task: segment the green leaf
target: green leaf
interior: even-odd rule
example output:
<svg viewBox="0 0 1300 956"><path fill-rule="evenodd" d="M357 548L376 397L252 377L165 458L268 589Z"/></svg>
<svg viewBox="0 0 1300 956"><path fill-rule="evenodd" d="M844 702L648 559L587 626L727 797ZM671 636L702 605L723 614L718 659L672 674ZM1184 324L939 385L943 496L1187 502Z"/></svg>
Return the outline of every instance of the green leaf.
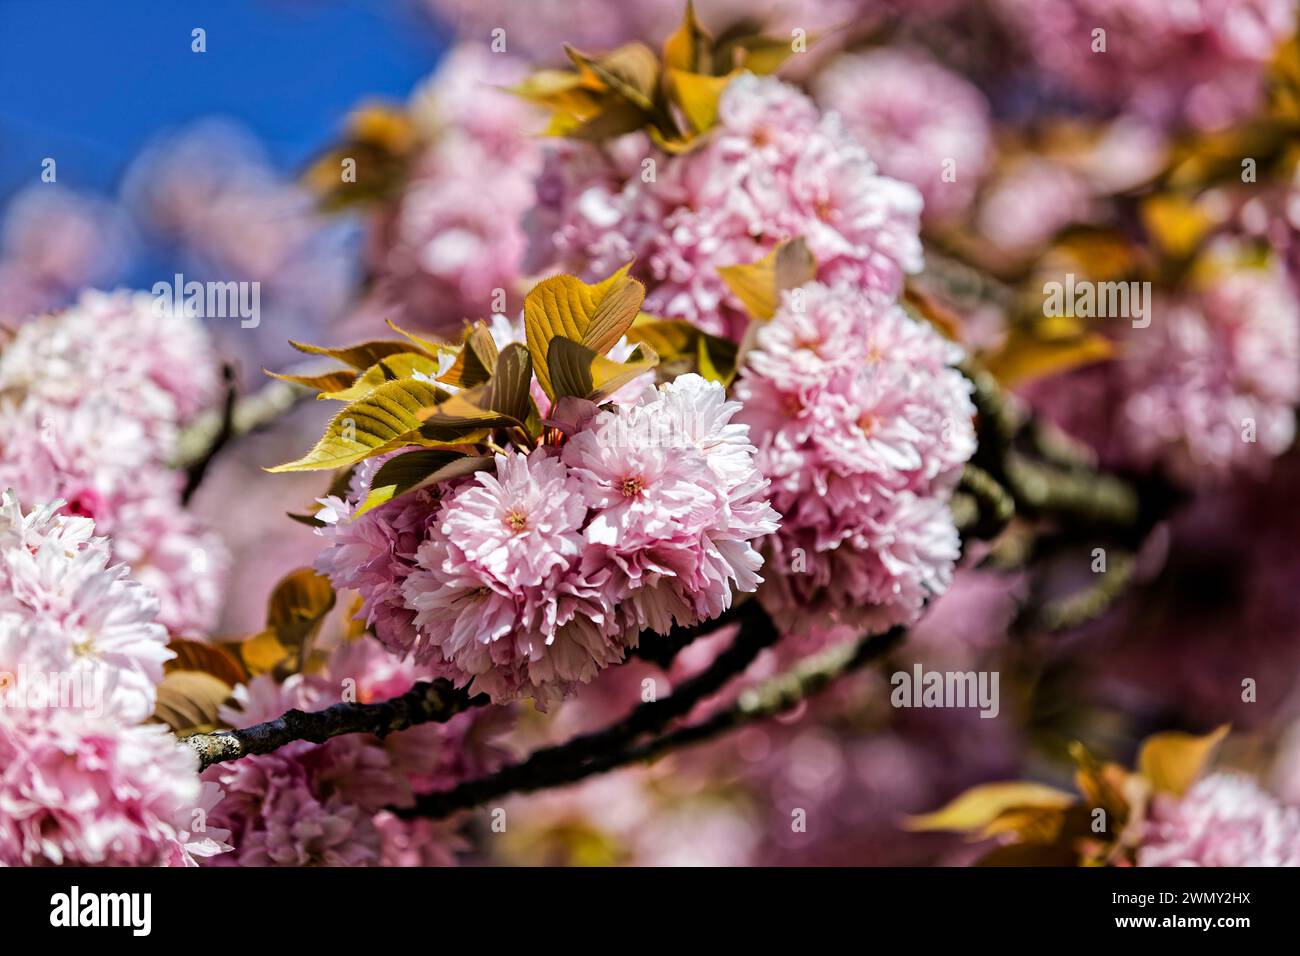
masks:
<svg viewBox="0 0 1300 956"><path fill-rule="evenodd" d="M658 361L654 351L644 344L638 345L626 363L609 360L581 344L564 337L555 337L550 344L548 358L551 379L554 384L556 400L568 395L599 403L637 377L654 368Z"/></svg>
<svg viewBox="0 0 1300 956"><path fill-rule="evenodd" d="M437 374L438 360L423 353L403 352L386 357L357 377L354 383L344 389L324 392L316 397L321 400L333 400L351 402L364 398L379 385L401 378L411 378L416 371L430 378Z"/></svg>
<svg viewBox="0 0 1300 956"><path fill-rule="evenodd" d="M335 348L317 346L290 340L290 345L299 351L308 354L327 356L359 370L366 370L388 356L411 351L412 347L410 343L390 340L378 340L362 343L354 346Z"/></svg>
<svg viewBox="0 0 1300 956"><path fill-rule="evenodd" d="M530 388L533 376L531 356L526 346L518 343L512 343L500 352L491 384L489 408L526 423L531 403Z"/></svg>
<svg viewBox="0 0 1300 956"><path fill-rule="evenodd" d="M298 460L266 469L273 473L328 469L348 466L373 455L417 442L401 441L414 433L417 438L424 420L416 414L447 399L450 394L436 386L413 380L396 380L376 387L365 398L346 407L336 415L312 450Z"/></svg>
<svg viewBox="0 0 1300 956"><path fill-rule="evenodd" d="M584 343L594 326L591 342L599 344L609 340L612 345L635 320L644 291L638 282L628 277L629 263L612 276L592 286L570 275L557 275L541 281L526 295L524 307L526 339L535 374L544 391L553 399L548 362L549 344L554 337L564 337L575 343Z"/></svg>
<svg viewBox="0 0 1300 956"><path fill-rule="evenodd" d="M779 305L781 292L801 286L815 277L817 265L803 238L794 238L780 243L761 259L754 263L719 267L718 271L721 277L752 317L765 321L774 315Z"/></svg>
<svg viewBox="0 0 1300 956"><path fill-rule="evenodd" d="M1206 735L1200 736L1179 732L1160 733L1147 738L1140 750L1137 769L1151 784L1153 790L1181 797L1200 776L1217 746L1228 734L1229 726L1225 724Z"/></svg>

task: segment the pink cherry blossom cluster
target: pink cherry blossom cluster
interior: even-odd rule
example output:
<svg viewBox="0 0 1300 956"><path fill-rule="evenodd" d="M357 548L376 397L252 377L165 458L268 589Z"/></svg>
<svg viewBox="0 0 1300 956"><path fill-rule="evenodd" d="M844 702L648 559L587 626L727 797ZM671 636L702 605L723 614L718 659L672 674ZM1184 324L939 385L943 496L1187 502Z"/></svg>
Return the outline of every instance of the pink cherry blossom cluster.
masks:
<svg viewBox="0 0 1300 956"><path fill-rule="evenodd" d="M449 865L466 846L454 822L406 821L384 808L409 806L415 796L493 770L501 756L491 739L502 729L506 711L479 711L459 715L446 724L424 723L384 739L362 734L343 735L321 744L298 741L275 751L208 768L202 778L225 794L211 815L212 824L230 832L235 851L210 860L213 866L292 866ZM232 726L241 727L277 718L289 709L319 710L344 700L367 703L398 697L427 675L409 661L399 661L370 639L343 640L331 653L324 669L308 674L296 674L279 683L268 673L234 689L235 706L223 708L221 717Z"/></svg>
<svg viewBox="0 0 1300 956"><path fill-rule="evenodd" d="M1263 91L1264 70L1276 49L1296 29L1296 0L999 0L997 8L1043 71L1069 89L1103 106L1125 108L1157 121L1212 129L1238 119L1255 107Z"/></svg>
<svg viewBox="0 0 1300 956"><path fill-rule="evenodd" d="M357 515L356 506L366 490L364 477L350 500L324 499L325 536L331 541L316 565L337 587L358 589L364 600L361 612L382 642L499 701L531 696L545 706L623 658L645 627L661 632L711 619L730 606L735 593L757 590L762 560L753 541L776 530L778 517L766 501L766 481L757 470L746 426L730 423L740 405L726 401L722 387L691 373L646 393L640 403L599 409L586 403L562 402L552 419L568 432L564 443L497 455L492 469L442 486L440 492L419 491Z"/></svg>
<svg viewBox="0 0 1300 956"><path fill-rule="evenodd" d="M1295 432L1295 410L1300 401L1300 302L1279 265L1265 268L1233 267L1215 278L1195 297L1154 304L1150 328L1131 330L1121 373L1124 380L1120 432L1126 455L1142 466L1162 465L1176 480L1195 487L1218 482L1235 470L1258 470L1291 447Z"/></svg>
<svg viewBox="0 0 1300 956"><path fill-rule="evenodd" d="M408 181L393 207L385 212L370 237L368 258L375 285L360 307L357 322L388 320L425 327L457 328L465 318L512 311L520 305L517 294L526 242L520 220L533 201L533 182L541 163L541 140L528 132L539 125L533 108L501 89L522 81L528 72L522 63L490 51L485 42L459 45L448 53L436 75L413 97L412 112L418 124L432 141L416 159ZM508 298L497 302L499 289Z"/></svg>
<svg viewBox="0 0 1300 956"><path fill-rule="evenodd" d="M1281 804L1249 777L1233 773L1215 773L1198 781L1179 799L1166 794L1156 796L1137 854L1138 866L1203 866L1226 867L1255 866L1300 866L1300 808Z"/></svg>
<svg viewBox="0 0 1300 956"><path fill-rule="evenodd" d="M134 576L152 589L162 603L158 621L176 634L202 634L216 623L226 556L219 538L180 508L181 475L165 466L175 452L179 427L217 399L217 365L204 331L194 319L156 310L154 300L144 293L86 291L67 311L29 321L0 351L0 410L8 425L0 436L0 489L12 487L25 501L65 500L67 512L93 518L100 532L111 537L114 560L131 565Z"/></svg>
<svg viewBox="0 0 1300 956"><path fill-rule="evenodd" d="M772 482L772 505L783 514L781 529L770 541L770 561L775 571L760 597L787 631L820 636L839 627L878 628L915 621L927 599L947 589L960 546L948 505L951 492L975 445L969 382L952 367L962 352L929 326L911 318L890 297L843 284L812 283L786 293L775 317L761 328L735 388L743 407L739 420L750 425L762 471Z"/></svg>
<svg viewBox="0 0 1300 956"><path fill-rule="evenodd" d="M171 657L165 629L155 621L158 600L119 564L112 565L108 540L97 536L91 519L60 514L60 501L24 512L11 491L0 497L0 865L195 865L195 859L228 850L223 830L206 827L206 814L220 797L219 791L199 781L196 758L160 725L142 723L152 712L164 661Z"/></svg>
<svg viewBox="0 0 1300 956"><path fill-rule="evenodd" d="M911 183L920 190L925 202L924 215L927 223L949 220L961 214L972 202L978 185L992 162L992 131L989 105L981 92L965 78L941 66L920 52L897 48L881 48L866 53L841 55L816 77L813 90L821 107L839 113L847 129L861 140L883 174Z"/></svg>
<svg viewBox="0 0 1300 956"><path fill-rule="evenodd" d="M79 289L116 281L127 265L134 238L127 217L111 202L51 183L42 183L23 190L8 201L0 236L0 320L14 324L33 315L65 304Z"/></svg>
<svg viewBox="0 0 1300 956"><path fill-rule="evenodd" d="M647 283L646 311L667 317L686 319L708 332L738 337L746 319L738 301L719 276L717 267L757 261L781 240L801 235L819 263L818 278L896 294L906 274L919 271L923 259L918 227L923 201L914 186L880 175L865 148L847 132L837 114L820 115L812 101L794 87L775 78L742 74L730 82L720 100L717 124L702 147L676 157L652 148L640 134L624 137L600 151L586 144L567 143L549 152L537 188L537 204L528 215L529 271L558 267L590 279L604 277L635 258L634 273Z"/></svg>

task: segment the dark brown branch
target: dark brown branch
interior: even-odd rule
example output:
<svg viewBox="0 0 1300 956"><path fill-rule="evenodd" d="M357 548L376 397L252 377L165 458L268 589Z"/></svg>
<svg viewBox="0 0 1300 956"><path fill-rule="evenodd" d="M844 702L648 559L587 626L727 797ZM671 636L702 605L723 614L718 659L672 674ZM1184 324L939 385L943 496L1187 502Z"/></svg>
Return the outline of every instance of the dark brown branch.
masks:
<svg viewBox="0 0 1300 956"><path fill-rule="evenodd" d="M405 815L443 817L455 811L515 791L530 791L570 779L590 762L621 750L641 736L657 733L675 719L686 715L701 701L720 690L731 678L743 672L762 650L774 644L780 633L755 601L750 601L741 610L741 628L734 641L703 671L685 681L668 697L639 705L623 720L603 730L573 738L566 743L538 750L522 761L508 766L484 778L466 782L448 791L437 792L420 797L414 807L397 811Z"/></svg>
<svg viewBox="0 0 1300 956"><path fill-rule="evenodd" d="M200 769L251 755L268 753L298 740L322 743L333 737L351 733L371 733L380 737L422 723L445 722L465 710L489 703L485 695L470 695L467 690L455 688L450 681L439 679L431 682L419 682L405 694L389 700L373 704L340 703L318 712L289 711L274 720L246 728L191 735L183 740L199 757Z"/></svg>
<svg viewBox="0 0 1300 956"><path fill-rule="evenodd" d="M186 479L181 495L181 505L187 505L202 481L210 464L234 435L234 422L238 389L237 389L235 369L229 362L222 365L222 377L224 388L224 397L218 429L202 455L191 463L186 470Z"/></svg>
<svg viewBox="0 0 1300 956"><path fill-rule="evenodd" d="M441 818L511 792L528 792L573 783L590 776L648 759L678 748L698 744L740 726L788 711L839 677L887 654L902 640L906 629L899 626L887 632L851 641L807 658L788 672L742 692L737 701L697 723L651 737L638 745L627 734L603 732L584 739L599 742L598 746L573 747L574 741L549 750L553 757L538 762L536 755L479 780L470 781L450 790L421 796L413 809L397 811L405 815ZM686 686L661 703L666 704L687 691ZM694 705L692 700L689 706L674 708L684 713ZM623 724L609 730L622 730Z"/></svg>

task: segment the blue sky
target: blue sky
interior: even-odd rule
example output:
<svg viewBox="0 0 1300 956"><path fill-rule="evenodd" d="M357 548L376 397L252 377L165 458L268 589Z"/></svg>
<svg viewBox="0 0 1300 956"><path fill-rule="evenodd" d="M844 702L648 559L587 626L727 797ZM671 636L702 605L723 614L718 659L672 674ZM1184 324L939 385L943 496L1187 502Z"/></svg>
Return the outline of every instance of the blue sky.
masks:
<svg viewBox="0 0 1300 956"><path fill-rule="evenodd" d="M401 98L432 69L445 42L438 29L413 8L413 0L0 0L0 203L18 189L38 181L43 157L56 157L60 184L106 194L112 193L127 163L154 134L212 114L237 119L261 138L274 162L289 172L297 169L336 132L350 107L369 96ZM191 30L206 29L207 52L191 52Z"/></svg>

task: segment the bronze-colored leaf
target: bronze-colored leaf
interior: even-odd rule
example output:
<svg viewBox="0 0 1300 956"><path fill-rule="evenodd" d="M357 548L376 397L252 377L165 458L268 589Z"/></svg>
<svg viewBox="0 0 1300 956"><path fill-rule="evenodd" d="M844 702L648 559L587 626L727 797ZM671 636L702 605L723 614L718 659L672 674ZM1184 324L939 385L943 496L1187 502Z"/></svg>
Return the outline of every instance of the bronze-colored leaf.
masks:
<svg viewBox="0 0 1300 956"><path fill-rule="evenodd" d="M482 323L478 323L467 332L454 362L438 380L444 383L462 388L470 388L487 382L493 373L497 357L497 348L488 329Z"/></svg>
<svg viewBox="0 0 1300 956"><path fill-rule="evenodd" d="M530 390L533 376L531 356L526 346L518 343L510 343L500 353L491 382L489 407L522 423L527 419L531 403Z"/></svg>
<svg viewBox="0 0 1300 956"><path fill-rule="evenodd" d="M285 576L276 586L268 602L267 626L284 646L294 653L314 632L334 605L337 596L328 580L310 568L300 568Z"/></svg>
<svg viewBox="0 0 1300 956"><path fill-rule="evenodd" d="M659 360L653 350L643 344L638 346L626 362L618 362L605 358L585 346L564 337L555 337L550 344L548 361L556 398L571 396L599 403L639 376L651 370Z"/></svg>
<svg viewBox="0 0 1300 956"><path fill-rule="evenodd" d="M285 374L273 372L264 369L264 374L277 379L301 385L320 392L335 392L350 387L356 380L359 374L354 370L341 369L314 375L305 375Z"/></svg>
<svg viewBox="0 0 1300 956"><path fill-rule="evenodd" d="M906 818L904 829L923 831L930 830L944 830L981 833L1003 813L1014 808L1034 807L1050 809L1064 808L1078 800L1074 795L1045 785L1027 781L1017 781L979 785L968 790L938 810L927 814Z"/></svg>
<svg viewBox="0 0 1300 956"><path fill-rule="evenodd" d="M1167 732L1154 735L1145 740L1139 753L1138 772L1149 781L1154 791L1181 797L1201 775L1218 745L1228 734L1229 726L1225 724L1208 734L1201 736L1179 732Z"/></svg>
<svg viewBox="0 0 1300 956"><path fill-rule="evenodd" d="M601 55L591 56L566 45L565 52L585 76L592 77L639 109L648 112L654 110L654 98L659 79L660 62L653 51L642 43L633 42Z"/></svg>
<svg viewBox="0 0 1300 956"><path fill-rule="evenodd" d="M320 355L333 358L361 371L368 369L380 360L389 356L412 350L412 343L390 340L377 340L346 347L324 347L290 340L290 345L299 351L307 354Z"/></svg>
<svg viewBox="0 0 1300 956"><path fill-rule="evenodd" d="M235 655L223 645L178 638L173 638L167 646L177 656L164 664L164 670L168 672L175 670L196 671L210 674L232 686L247 682L249 675L245 667Z"/></svg>
<svg viewBox="0 0 1300 956"><path fill-rule="evenodd" d="M288 665L295 660L295 652L283 644L277 636L274 630L267 629L246 639L239 644L240 657L244 665L251 675L256 676L261 674L274 673L277 669Z"/></svg>
<svg viewBox="0 0 1300 956"><path fill-rule="evenodd" d="M761 259L753 263L718 267L718 273L752 317L764 321L769 320L775 313L779 305L781 292L796 288L813 279L816 273L816 262L802 237L797 237L780 243Z"/></svg>
<svg viewBox="0 0 1300 956"><path fill-rule="evenodd" d="M710 76L678 69L670 69L667 74L668 89L673 102L681 111L695 134L705 133L716 124L719 104L722 95L736 74L735 72L719 77Z"/></svg>
<svg viewBox="0 0 1300 956"><path fill-rule="evenodd" d="M706 74L710 71L712 54L712 39L699 22L696 16L692 0L688 0L682 22L678 28L665 42L663 49L664 68L700 74Z"/></svg>
<svg viewBox="0 0 1300 956"><path fill-rule="evenodd" d="M548 359L549 342L558 335L579 344L585 341L594 319L599 315L601 324L594 335L603 342L615 328L626 329L635 320L643 290L627 275L630 263L600 283L590 285L570 275L556 275L541 281L525 296L524 311L526 337L534 374L549 397L556 398L551 386ZM611 302L602 312L602 307L607 299Z"/></svg>
<svg viewBox="0 0 1300 956"><path fill-rule="evenodd" d="M166 674L158 686L154 718L165 724L179 736L212 731L221 725L219 710L230 698L232 689L230 685L211 674L199 671L174 670Z"/></svg>
<svg viewBox="0 0 1300 956"><path fill-rule="evenodd" d="M322 391L317 399L351 402L365 398L375 387L398 378L411 378L416 371L430 378L437 373L438 360L422 352L403 352L387 356L355 378L353 382L343 389Z"/></svg>
<svg viewBox="0 0 1300 956"><path fill-rule="evenodd" d="M371 483L371 488L382 488L390 486L394 487L394 496L414 487L444 466L465 456L459 452L442 449L422 449L399 454L385 462L377 471Z"/></svg>

